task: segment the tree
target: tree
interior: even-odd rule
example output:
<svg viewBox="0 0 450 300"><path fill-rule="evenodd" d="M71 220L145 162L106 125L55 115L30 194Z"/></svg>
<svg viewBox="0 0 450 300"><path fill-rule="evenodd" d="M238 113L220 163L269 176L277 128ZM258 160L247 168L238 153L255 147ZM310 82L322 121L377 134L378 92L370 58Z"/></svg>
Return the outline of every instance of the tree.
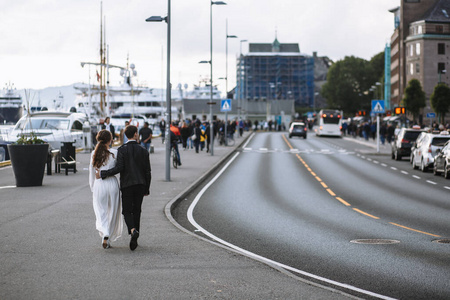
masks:
<svg viewBox="0 0 450 300"><path fill-rule="evenodd" d="M436 85L430 99L433 110L437 113L440 118L440 123L444 124L445 115L448 111L449 113L450 101L450 88L444 83L438 83L440 84Z"/></svg>
<svg viewBox="0 0 450 300"><path fill-rule="evenodd" d="M404 96L402 102L406 110L413 114L413 120L415 121L419 114L421 109L426 106L426 97L424 92L420 83L417 79L411 79L408 83L407 88L406 86Z"/></svg>
<svg viewBox="0 0 450 300"><path fill-rule="evenodd" d="M322 88L321 94L325 97L329 108L340 109L347 113L355 113L359 110L364 109L368 109L370 106L370 99L364 92L368 90L372 84L370 71L369 62L363 59L352 56L350 56L333 64L330 68L327 75L327 81Z"/></svg>

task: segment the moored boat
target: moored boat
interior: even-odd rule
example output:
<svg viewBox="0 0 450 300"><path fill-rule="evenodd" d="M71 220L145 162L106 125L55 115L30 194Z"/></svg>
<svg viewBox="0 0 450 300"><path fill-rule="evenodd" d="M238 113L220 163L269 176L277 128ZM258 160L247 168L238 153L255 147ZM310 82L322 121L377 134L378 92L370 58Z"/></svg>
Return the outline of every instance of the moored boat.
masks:
<svg viewBox="0 0 450 300"><path fill-rule="evenodd" d="M17 91L13 84L7 83L3 89L0 95L0 125L6 125L15 124L21 118L23 114L23 104L22 97Z"/></svg>

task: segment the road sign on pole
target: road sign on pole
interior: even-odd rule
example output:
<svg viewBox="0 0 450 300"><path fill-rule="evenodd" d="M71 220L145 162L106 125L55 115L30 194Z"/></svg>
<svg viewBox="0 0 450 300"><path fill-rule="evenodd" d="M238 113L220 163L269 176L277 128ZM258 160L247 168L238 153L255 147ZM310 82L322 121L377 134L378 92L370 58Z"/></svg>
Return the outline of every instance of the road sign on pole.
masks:
<svg viewBox="0 0 450 300"><path fill-rule="evenodd" d="M223 99L225 100L221 100L221 109L220 107L221 112L228 112L232 110L231 101L231 99Z"/></svg>
<svg viewBox="0 0 450 300"><path fill-rule="evenodd" d="M435 118L436 116L436 114L434 113L427 113L426 116L428 118Z"/></svg>
<svg viewBox="0 0 450 300"><path fill-rule="evenodd" d="M385 113L385 101L383 100L372 100L372 112L377 113Z"/></svg>

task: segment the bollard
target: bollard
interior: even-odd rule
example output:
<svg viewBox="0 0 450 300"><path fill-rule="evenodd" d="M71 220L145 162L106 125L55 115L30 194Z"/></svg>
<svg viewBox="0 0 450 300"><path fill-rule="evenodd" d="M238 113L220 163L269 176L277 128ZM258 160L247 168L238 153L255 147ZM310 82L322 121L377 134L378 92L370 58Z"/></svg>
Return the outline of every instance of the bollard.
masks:
<svg viewBox="0 0 450 300"><path fill-rule="evenodd" d="M84 153L90 153L92 149L92 144L91 131L91 127L88 122L85 122L83 125L83 145Z"/></svg>

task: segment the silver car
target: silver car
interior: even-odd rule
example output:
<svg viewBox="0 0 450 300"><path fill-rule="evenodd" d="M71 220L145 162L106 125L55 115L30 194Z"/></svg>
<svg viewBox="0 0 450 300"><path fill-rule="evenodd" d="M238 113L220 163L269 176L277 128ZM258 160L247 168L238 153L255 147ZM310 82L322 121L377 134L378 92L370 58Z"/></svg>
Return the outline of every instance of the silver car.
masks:
<svg viewBox="0 0 450 300"><path fill-rule="evenodd" d="M424 172L428 171L428 168L434 166L434 161L435 157L447 141L450 140L450 134L446 131L444 131L439 134L427 133L423 133L417 139L411 154L411 159L412 165L414 169L420 168L421 171Z"/></svg>

